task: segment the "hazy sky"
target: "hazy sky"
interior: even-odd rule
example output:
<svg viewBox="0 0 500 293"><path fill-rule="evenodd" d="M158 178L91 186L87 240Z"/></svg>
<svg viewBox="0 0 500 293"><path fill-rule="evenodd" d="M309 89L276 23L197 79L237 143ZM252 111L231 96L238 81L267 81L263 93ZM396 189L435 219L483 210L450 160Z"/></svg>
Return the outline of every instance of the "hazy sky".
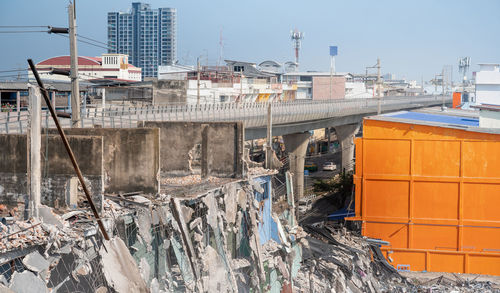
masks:
<svg viewBox="0 0 500 293"><path fill-rule="evenodd" d="M383 73L394 73L398 77L420 80L422 75L426 81L438 73L446 63L454 66L453 79L458 77L457 59L461 56L470 56L473 64L472 70L477 70L477 62L500 62L500 0L476 0L472 1L450 0L422 0L414 1L394 0L338 1L254 0L250 1L232 0L188 0L170 1L150 0L151 8L166 7L177 7L178 19L178 58L180 63L194 64L197 56L204 55L203 63L214 65L219 57L219 37L222 29L223 47L223 58L250 61L258 63L269 59L281 62L293 60L294 55L289 35L291 29L297 28L305 33L300 56L300 70L329 70L328 45L339 45L339 54L336 59L336 71L364 73L365 67L375 65L377 57L381 58ZM0 71L27 66L26 59L31 57L36 62L57 55L68 55L69 41L64 37L42 33L8 34L0 33ZM0 0L0 26L27 25L38 25L67 26L67 0ZM107 11L129 11L132 1L114 0L77 0L77 17L78 33L107 43ZM105 53L105 49L79 43L79 55L96 56Z"/></svg>

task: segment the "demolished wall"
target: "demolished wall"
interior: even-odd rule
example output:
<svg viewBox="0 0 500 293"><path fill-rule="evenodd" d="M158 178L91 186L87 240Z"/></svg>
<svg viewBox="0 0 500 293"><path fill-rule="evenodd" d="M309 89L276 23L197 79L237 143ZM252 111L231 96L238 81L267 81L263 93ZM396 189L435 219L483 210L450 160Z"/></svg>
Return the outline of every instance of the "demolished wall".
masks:
<svg viewBox="0 0 500 293"><path fill-rule="evenodd" d="M64 130L67 135L98 136L104 137L103 161L106 178L104 189L106 193L132 192L139 191L155 194L159 192L159 178L158 180L160 153L159 130L152 128L147 129L143 128L73 128ZM57 129L49 129L49 133L57 133ZM83 158L77 162L88 160L88 158Z"/></svg>
<svg viewBox="0 0 500 293"><path fill-rule="evenodd" d="M42 135L41 159L41 203L55 208L73 206L77 205L77 199L73 197L67 192L75 180L74 169L59 136ZM7 205L9 209L16 208L21 218L29 191L27 171L28 167L28 155L27 136L20 134L1 134L0 139L0 149L16 151L0 151L0 197L3 204ZM104 178L103 161L103 138L99 136L67 136L69 143L79 164L81 171L87 182L88 187L97 207L100 208L102 204Z"/></svg>
<svg viewBox="0 0 500 293"><path fill-rule="evenodd" d="M193 174L203 174L207 176L230 177L242 177L244 172L243 169L244 129L242 124L237 122L218 123L212 122L207 123L197 122L167 122L146 121L140 122L138 126L160 128L161 156L161 171L163 175L177 176L181 176Z"/></svg>

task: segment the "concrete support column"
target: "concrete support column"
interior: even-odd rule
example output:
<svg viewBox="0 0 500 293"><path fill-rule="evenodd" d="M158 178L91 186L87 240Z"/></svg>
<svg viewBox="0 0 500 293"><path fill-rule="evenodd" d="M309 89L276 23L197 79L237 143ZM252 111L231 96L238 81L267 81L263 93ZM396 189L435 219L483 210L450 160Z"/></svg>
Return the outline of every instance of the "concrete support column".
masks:
<svg viewBox="0 0 500 293"><path fill-rule="evenodd" d="M41 191L41 116L41 103L42 97L39 88L30 85L29 90L30 123L28 140L29 142L29 172L28 176L30 183L29 208L29 217L38 218L38 209L40 205Z"/></svg>
<svg viewBox="0 0 500 293"><path fill-rule="evenodd" d="M57 92L53 91L51 93L51 103L54 109L56 109L56 93Z"/></svg>
<svg viewBox="0 0 500 293"><path fill-rule="evenodd" d="M102 90L102 110L104 111L106 104L106 90L104 87L100 90Z"/></svg>
<svg viewBox="0 0 500 293"><path fill-rule="evenodd" d="M327 140L327 152L326 152L327 154L330 153L331 142L331 138L330 127L328 127L325 129L325 133Z"/></svg>
<svg viewBox="0 0 500 293"><path fill-rule="evenodd" d="M288 153L289 159L289 169L293 175L293 182L294 190L296 195L295 199L297 200L303 197L304 193L304 166L306 153L310 135L309 131L304 133L299 133L284 135L283 137L285 148Z"/></svg>
<svg viewBox="0 0 500 293"><path fill-rule="evenodd" d="M20 112L20 91L17 91L16 94L16 111L19 112Z"/></svg>
<svg viewBox="0 0 500 293"><path fill-rule="evenodd" d="M352 171L354 167L353 161L354 157L354 138L360 127L360 124L351 124L339 126L335 127L336 134L339 141L342 154L342 163L341 170L345 169L345 171Z"/></svg>

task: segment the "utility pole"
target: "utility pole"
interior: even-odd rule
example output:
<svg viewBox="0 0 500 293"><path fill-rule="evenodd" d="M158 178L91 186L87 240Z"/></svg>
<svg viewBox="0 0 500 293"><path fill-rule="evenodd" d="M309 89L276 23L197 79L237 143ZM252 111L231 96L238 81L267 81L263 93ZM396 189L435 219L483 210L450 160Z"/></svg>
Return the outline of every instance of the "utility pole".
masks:
<svg viewBox="0 0 500 293"><path fill-rule="evenodd" d="M334 56L331 56L330 73L330 79L329 86L330 84L329 94L329 98L332 99L332 82L333 74L334 60Z"/></svg>
<svg viewBox="0 0 500 293"><path fill-rule="evenodd" d="M441 77L442 75L442 94L444 97L445 91L445 71L443 66Z"/></svg>
<svg viewBox="0 0 500 293"><path fill-rule="evenodd" d="M442 103L442 110L446 109L445 108L445 101L444 97L445 93L445 69L443 66L442 73Z"/></svg>
<svg viewBox="0 0 500 293"><path fill-rule="evenodd" d="M201 104L200 103L200 57L198 57L197 60L197 105Z"/></svg>
<svg viewBox="0 0 500 293"><path fill-rule="evenodd" d="M377 66L376 64L377 70L377 87L378 105L378 109L377 114L380 115L381 113L381 75L381 71L380 58L377 58Z"/></svg>
<svg viewBox="0 0 500 293"><path fill-rule="evenodd" d="M78 70L78 57L76 37L76 18L75 3L74 1L68 5L69 27L70 51L71 66L70 77L72 86L71 95L71 107L72 111L71 120L71 126L77 128L81 126L80 119L80 95L79 91Z"/></svg>
<svg viewBox="0 0 500 293"><path fill-rule="evenodd" d="M377 70L377 90L378 96L380 99L381 95L381 71L380 58L377 58L377 66L376 64Z"/></svg>

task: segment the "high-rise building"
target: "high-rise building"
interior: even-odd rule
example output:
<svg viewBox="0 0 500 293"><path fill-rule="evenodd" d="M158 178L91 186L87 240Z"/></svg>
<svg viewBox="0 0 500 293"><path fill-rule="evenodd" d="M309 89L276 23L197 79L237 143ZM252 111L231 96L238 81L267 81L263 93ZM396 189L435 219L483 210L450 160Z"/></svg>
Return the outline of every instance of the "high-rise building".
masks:
<svg viewBox="0 0 500 293"><path fill-rule="evenodd" d="M108 53L113 53L128 54L130 63L137 67L142 68L142 77L156 77L158 66L173 64L176 60L176 8L165 8L151 9L149 4L134 2L130 12L108 12Z"/></svg>

